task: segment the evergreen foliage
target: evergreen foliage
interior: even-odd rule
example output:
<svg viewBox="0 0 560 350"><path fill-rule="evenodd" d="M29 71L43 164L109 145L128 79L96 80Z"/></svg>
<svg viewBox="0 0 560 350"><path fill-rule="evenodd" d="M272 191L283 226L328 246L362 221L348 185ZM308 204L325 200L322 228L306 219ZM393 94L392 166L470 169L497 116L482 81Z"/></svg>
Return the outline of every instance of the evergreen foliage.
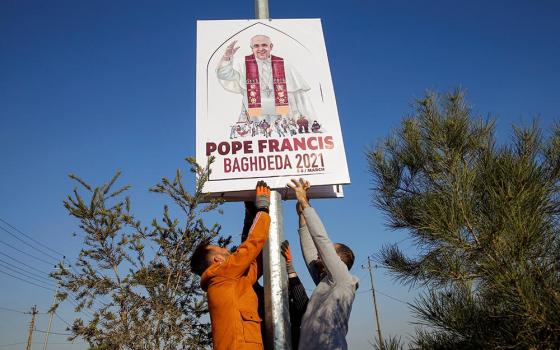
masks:
<svg viewBox="0 0 560 350"><path fill-rule="evenodd" d="M389 336L388 338L384 336L382 341L377 337L376 337L374 342L371 343L373 349L380 350L400 350L405 348L404 342L402 340L400 336Z"/></svg>
<svg viewBox="0 0 560 350"><path fill-rule="evenodd" d="M382 264L389 269L396 279L412 287L424 287L425 291L412 307L419 325L411 347L428 349L560 349L560 242L559 235L560 191L560 125L555 125L545 137L536 124L526 128L514 127L512 141L506 145L497 145L492 121L473 116L460 90L443 96L431 94L415 102L413 114L403 120L402 125L367 155L375 186L374 204L386 214L389 228L408 230L417 249L416 254L408 255L396 245L384 246L379 255Z"/></svg>
<svg viewBox="0 0 560 350"><path fill-rule="evenodd" d="M161 220L153 220L149 228L142 226L132 213L129 198L124 196L128 186L112 190L120 174L116 174L107 184L94 188L75 175L69 176L81 185L63 202L70 215L78 219L84 235L83 247L74 267L70 268L61 263L59 271L53 275L59 283L58 301L62 301L68 298L76 305L76 312L83 312L91 315L88 319L76 318L71 329L73 335L70 339L80 337L86 340L92 349L196 349L207 348L211 345L210 325L201 317L207 313L207 305L199 286L198 277L191 273L189 265L191 253L200 242L218 237L220 226L216 224L210 227L204 224L201 216L218 208L220 201L210 200L202 193L203 184L208 180L209 169L200 167L189 157L190 170L197 175L197 181L192 195L184 188L182 172L178 170L173 180L164 178L149 191L169 196L185 216L182 220L172 217L166 205ZM219 244L224 245L229 243L229 239L219 238Z"/></svg>

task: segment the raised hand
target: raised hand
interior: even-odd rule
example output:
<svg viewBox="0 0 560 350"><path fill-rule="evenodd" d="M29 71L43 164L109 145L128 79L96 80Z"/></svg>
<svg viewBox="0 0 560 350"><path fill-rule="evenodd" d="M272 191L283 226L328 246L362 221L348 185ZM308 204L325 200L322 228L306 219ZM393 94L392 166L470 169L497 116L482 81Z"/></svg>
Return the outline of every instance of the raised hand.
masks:
<svg viewBox="0 0 560 350"><path fill-rule="evenodd" d="M268 212L270 205L270 189L266 183L267 182L261 181L263 180L257 182L256 190L255 205L258 211L264 211Z"/></svg>
<svg viewBox="0 0 560 350"><path fill-rule="evenodd" d="M282 255L283 255L286 260L286 269L289 277L292 277L297 276L292 264L292 257L288 239L287 241L286 239L281 245L280 247Z"/></svg>
<svg viewBox="0 0 560 350"><path fill-rule="evenodd" d="M240 47L239 46L235 47L235 46L237 42L236 40L234 41L226 47L226 50L223 56L223 59L227 61L231 60L231 59L235 54Z"/></svg>
<svg viewBox="0 0 560 350"><path fill-rule="evenodd" d="M299 180L293 179L286 185L293 189L297 198L298 202L296 206L296 209L299 215L305 208L309 207L309 202L307 196L307 190L311 187L310 182L301 178Z"/></svg>
<svg viewBox="0 0 560 350"><path fill-rule="evenodd" d="M281 252L285 259L287 264L292 262L292 257L288 239L287 241L286 239L285 241L283 241L280 248L281 248Z"/></svg>

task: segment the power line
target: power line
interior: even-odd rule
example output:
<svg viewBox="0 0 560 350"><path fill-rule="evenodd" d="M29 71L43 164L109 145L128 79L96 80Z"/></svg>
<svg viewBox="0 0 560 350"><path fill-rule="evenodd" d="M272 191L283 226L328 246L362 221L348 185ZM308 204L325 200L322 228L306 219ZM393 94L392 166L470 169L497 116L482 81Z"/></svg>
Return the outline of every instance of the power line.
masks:
<svg viewBox="0 0 560 350"><path fill-rule="evenodd" d="M45 271L43 271L25 263L15 258L14 258L7 254L0 252L0 255L2 255L22 265L26 266L26 267L41 273L42 274L49 275L49 273Z"/></svg>
<svg viewBox="0 0 560 350"><path fill-rule="evenodd" d="M74 267L66 257L66 255L50 247L31 237L30 235L26 234L16 227L0 217L0 222L4 223L12 229L35 243L56 254L61 256L63 260L67 262L70 268L76 273L78 273ZM39 249L17 237L16 238L21 241L25 244L53 259L58 261L58 258L54 257L48 253L44 252L43 250ZM3 230L7 232L11 235L15 237L13 233L6 230L0 226ZM53 263L48 263L51 264Z"/></svg>
<svg viewBox="0 0 560 350"><path fill-rule="evenodd" d="M0 259L0 266L12 272L10 273L6 271L0 270L0 272L25 283L54 292L55 292L54 285L51 285L52 281L48 279L9 263L4 260ZM51 265L54 264L34 255L19 249L8 243L0 241L3 244L17 251L38 261ZM0 220L29 239L62 256L65 261L67 261L66 257L60 253L35 240L0 218ZM3 255L29 268L42 273L48 276L49 274L25 263L7 254L0 252ZM80 306L72 299L76 297L71 291L66 291L71 297L66 299L76 307ZM93 317L93 314L84 308L82 308L79 312L89 317ZM95 299L94 302L99 302L107 306L107 304ZM4 228L0 226L0 229L12 234ZM26 279L17 276L24 276L28 279ZM51 258L52 256L42 252ZM75 270L73 266L69 264L71 268ZM18 274L14 276L12 273ZM40 282L36 283L32 281Z"/></svg>
<svg viewBox="0 0 560 350"><path fill-rule="evenodd" d="M14 265L9 263L2 259L0 259L0 267L4 267L13 272L24 276L40 283L46 284L50 287L55 287L52 280L34 273L25 270L20 267ZM99 303L105 306L109 305L100 300L94 300L94 303ZM72 292L68 291L69 294L75 296ZM31 266L24 264L24 265L28 266L32 268ZM43 273L49 275L45 272L41 272ZM34 270L41 271L36 269Z"/></svg>
<svg viewBox="0 0 560 350"><path fill-rule="evenodd" d="M51 287L53 287L55 286L49 283L51 282L46 282L43 280L29 275L16 268L13 268L2 263L0 263L0 267L10 270L12 272L16 273L25 277L33 280L40 283L43 283Z"/></svg>
<svg viewBox="0 0 560 350"><path fill-rule="evenodd" d="M366 278L367 278L367 274L368 274L367 270L364 270L359 276L358 274L358 278L360 281ZM360 264L361 267L365 266L362 264ZM367 261L366 259L365 261Z"/></svg>
<svg viewBox="0 0 560 350"><path fill-rule="evenodd" d="M56 292L56 290L27 280L21 278L13 275L7 272L0 270L0 273L2 273L26 283L54 292ZM79 312L89 317L93 317L92 313L83 308L79 311ZM78 307L79 305L71 298L67 298L66 300L70 301L74 306ZM76 295L69 291L68 293L73 296L75 296Z"/></svg>
<svg viewBox="0 0 560 350"><path fill-rule="evenodd" d="M354 265L354 266L358 265L356 266L361 266L363 267L364 265L370 257L372 257L373 253L372 255L369 255L365 258L359 263ZM367 274L368 273L364 270L363 274L361 275L363 275ZM364 277L366 276L362 276Z"/></svg>
<svg viewBox="0 0 560 350"><path fill-rule="evenodd" d="M392 244L397 245L405 241L406 240L407 240L411 238L410 236L407 236L397 242Z"/></svg>
<svg viewBox="0 0 560 350"><path fill-rule="evenodd" d="M0 272L26 283L51 291L55 291L56 290L48 287L56 287L52 284L48 284L48 286L41 285L36 283L13 275L5 271L0 270ZM18 270L11 268L8 266L1 266L4 264L0 263L0 266L7 268L13 272L31 279L43 284L46 284L46 282L25 274L26 271ZM83 308L80 312L89 317L93 317L94 316ZM79 305L71 298L67 298L73 305L77 307ZM66 291L69 295L75 298L76 296L72 291ZM46 280L48 279L40 277ZM95 300L97 302L103 302Z"/></svg>
<svg viewBox="0 0 560 350"><path fill-rule="evenodd" d="M89 317L93 317L93 314L83 307L81 307L81 309L79 312ZM64 300L67 300L71 302L77 309L79 306L80 305L71 298L67 298ZM71 295L75 297L75 294L72 294L72 292L67 292ZM75 309L74 312L76 312Z"/></svg>
<svg viewBox="0 0 560 350"><path fill-rule="evenodd" d="M5 227L0 226L0 229L6 232L13 237L24 244L46 256L47 256L55 260L57 260L59 259L55 257L48 253L47 253L43 250L38 248L22 239L15 234L4 228Z"/></svg>
<svg viewBox="0 0 560 350"><path fill-rule="evenodd" d="M82 344L86 344L86 342L51 342L48 344L59 345L67 345ZM27 342L16 342L18 343L0 344L0 347L16 346L19 345L27 344ZM33 345L37 345L42 343L36 342L32 342Z"/></svg>
<svg viewBox="0 0 560 350"><path fill-rule="evenodd" d="M35 276L36 278L41 279L47 281L46 283L52 283L53 281L49 279L35 273L27 271L21 268L3 260L4 259L0 259L0 265L1 265L15 272L21 273L22 274L27 276L25 277L31 277L29 278L36 279L30 276Z"/></svg>
<svg viewBox="0 0 560 350"><path fill-rule="evenodd" d="M38 261L45 263L49 265L56 265L56 263L52 264L54 263L45 260L41 258L35 256L19 249L7 243L0 240L0 244L1 243L15 250L32 258Z"/></svg>
<svg viewBox="0 0 560 350"><path fill-rule="evenodd" d="M0 307L0 310L3 310L13 312L24 314L30 314L30 312L22 311L14 309L4 307ZM41 312L40 314L42 314Z"/></svg>
<svg viewBox="0 0 560 350"><path fill-rule="evenodd" d="M81 273L70 262L63 253L59 252L36 240L9 223L0 217L0 221L7 225L11 228L27 238L58 255L62 256L62 258L74 272L77 276ZM19 263L46 275L50 275L50 273L43 271L39 270L20 261L4 253L0 252L1 255L4 255L13 260ZM0 241L0 243L3 243L16 250L33 258L38 258L30 254L20 250L7 243ZM29 244L23 241L19 237L14 236L19 240L37 250L38 249ZM39 251L48 256L56 260L56 258L40 250ZM9 232L4 228L0 226L0 228L8 233L13 236L13 233ZM51 264L51 263L41 259L40 261ZM59 262L57 260L56 264Z"/></svg>
<svg viewBox="0 0 560 350"><path fill-rule="evenodd" d="M394 297L389 294L379 290L377 287L374 291L378 294L382 295L395 301L403 304L408 305L409 303L401 299ZM356 293L360 294L370 293L372 292L371 288L369 289L363 290L359 292Z"/></svg>
<svg viewBox="0 0 560 350"><path fill-rule="evenodd" d="M72 325L61 317L55 310L54 314L57 318L66 324L67 326L72 327L74 326Z"/></svg>
<svg viewBox="0 0 560 350"><path fill-rule="evenodd" d="M4 219L0 218L0 221L7 225L11 228L24 236L37 244L47 249L52 252L61 256L65 257L65 255L55 250L36 240L23 232L6 221Z"/></svg>
<svg viewBox="0 0 560 350"><path fill-rule="evenodd" d="M63 261L67 262L69 266L75 273L79 275L79 273L73 265L69 261L64 254L44 244L33 238L5 220L0 217L0 221L28 239L50 251L61 256ZM52 281L48 279L25 270L20 267L15 266L0 259L8 266L2 266L18 274L42 283L54 287L54 285L51 285ZM38 261L51 265L56 265L56 263L51 262L19 249L8 243L0 241L3 244L17 251ZM21 242L52 259L57 260L57 258L25 241L18 237L13 233L0 226L1 229L16 238ZM52 289L18 277L11 274L5 271L0 271L0 272L24 282L52 291ZM48 276L49 274L22 262L4 253L0 252L3 255L25 266ZM82 308L80 312L89 317L93 317L92 312L86 312L86 309ZM104 306L110 306L100 300L93 299L94 303L100 303ZM77 307L79 305L71 298L66 298ZM72 292L67 291L70 296L77 297ZM33 276L36 276L44 280L39 280ZM10 266L15 268L8 267Z"/></svg>
<svg viewBox="0 0 560 350"><path fill-rule="evenodd" d="M383 292L378 289L377 288L377 292L382 295L383 295L388 298L401 303L407 305L409 305L409 303L397 298Z"/></svg>
<svg viewBox="0 0 560 350"><path fill-rule="evenodd" d="M16 343L2 344L0 344L0 347L14 346L19 345L27 344L27 342L20 342Z"/></svg>
<svg viewBox="0 0 560 350"><path fill-rule="evenodd" d="M7 272L0 270L0 273L2 273L19 280L26 283L42 288L53 292L55 291L54 289L37 284L13 275Z"/></svg>
<svg viewBox="0 0 560 350"><path fill-rule="evenodd" d="M74 334L69 333L53 332L51 331L49 332L48 333L53 334L58 335L71 336ZM48 332L47 331L43 330L34 329L34 332L45 333L46 333Z"/></svg>

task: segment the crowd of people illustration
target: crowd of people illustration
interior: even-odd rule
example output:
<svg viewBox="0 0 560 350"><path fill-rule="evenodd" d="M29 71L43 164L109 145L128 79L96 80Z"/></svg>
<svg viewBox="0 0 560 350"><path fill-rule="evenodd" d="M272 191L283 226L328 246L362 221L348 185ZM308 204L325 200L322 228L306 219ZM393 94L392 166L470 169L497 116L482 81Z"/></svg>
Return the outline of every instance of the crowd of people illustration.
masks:
<svg viewBox="0 0 560 350"><path fill-rule="evenodd" d="M296 210L299 220L299 237L304 261L316 287L309 298L292 264L292 255L287 240L279 248L286 261L292 342L292 349L347 349L346 337L349 318L359 280L349 272L354 262L354 255L351 249L342 243L332 243L318 214L310 204L307 194L311 184L303 179L293 179L288 185L294 192L297 199ZM270 219L268 212L270 204L270 189L264 181L259 181L256 187L255 202L245 202L245 217L241 244L233 253L225 248L205 242L196 248L191 258L191 270L201 277L201 288L207 293L212 329L213 348L217 350L228 349L265 349L262 322L264 318L264 291L257 281L262 274L262 249L268 238Z"/></svg>
<svg viewBox="0 0 560 350"><path fill-rule="evenodd" d="M247 120L244 122L238 122L230 126L230 133L229 138L231 139L249 137L262 136L267 138L272 137L281 137L294 136L298 134L313 133L322 133L321 126L315 119L310 128L309 121L305 116L301 116L296 120L290 117L277 117L273 122L269 122L265 119L259 121L257 120Z"/></svg>

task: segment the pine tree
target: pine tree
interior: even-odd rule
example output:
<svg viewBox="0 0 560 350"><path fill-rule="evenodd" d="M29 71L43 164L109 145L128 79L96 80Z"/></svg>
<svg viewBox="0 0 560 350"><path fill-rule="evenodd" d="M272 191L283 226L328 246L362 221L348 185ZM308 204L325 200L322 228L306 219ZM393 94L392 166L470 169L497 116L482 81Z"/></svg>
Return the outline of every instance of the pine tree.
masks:
<svg viewBox="0 0 560 350"><path fill-rule="evenodd" d="M407 254L395 244L381 248L379 259L397 280L412 287L423 287L423 291L412 307L419 324L412 347L426 349L560 349L560 242L559 235L560 191L560 125L555 125L545 136L536 123L527 128L514 127L510 144L499 145L495 138L493 121L473 116L460 90L443 96L430 94L414 103L415 109L411 116L404 119L400 128L366 154L375 185L374 204L386 214L390 229L404 229L409 233L417 249L415 254Z"/></svg>
<svg viewBox="0 0 560 350"><path fill-rule="evenodd" d="M78 219L83 233L83 247L73 268L61 263L58 272L52 275L59 283L58 302L71 298L76 307L75 311L87 313L92 317L75 319L71 329L73 335L70 339L80 337L87 341L92 349L195 349L208 348L211 343L209 323L200 318L207 313L207 305L198 284L198 277L190 271L189 262L192 251L200 242L217 238L221 227L216 224L208 228L204 223L201 216L218 208L220 201L210 200L202 193L203 184L208 180L209 170L201 168L191 159L187 159L192 172L196 174L197 180L192 196L184 187L182 172L178 170L172 182L166 178L149 190L169 196L185 216L182 220L172 218L168 206L164 207L162 220L154 219L149 227L144 226L132 215L129 197L123 197L129 186L111 190L121 173L116 174L107 184L94 188L74 174L69 176L80 185L81 190L76 189L63 203L70 215ZM219 238L219 244L224 245L229 244L229 239Z"/></svg>

